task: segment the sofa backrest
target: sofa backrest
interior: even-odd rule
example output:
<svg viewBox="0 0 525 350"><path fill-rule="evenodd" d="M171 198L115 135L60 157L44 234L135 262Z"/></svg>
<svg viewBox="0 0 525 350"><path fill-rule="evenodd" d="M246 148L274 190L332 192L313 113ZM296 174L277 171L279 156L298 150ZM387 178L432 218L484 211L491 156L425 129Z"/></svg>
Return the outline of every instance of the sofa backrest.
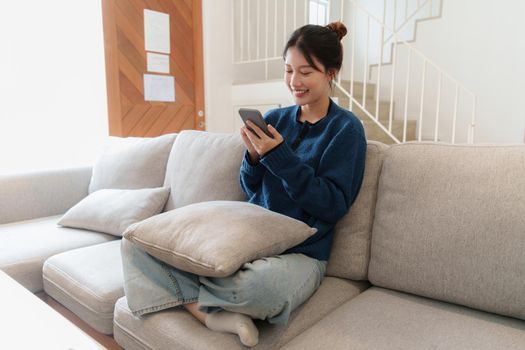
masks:
<svg viewBox="0 0 525 350"><path fill-rule="evenodd" d="M92 166L84 167L38 171L0 176L0 225L13 222L62 214L89 194L88 189L92 172Z"/></svg>
<svg viewBox="0 0 525 350"><path fill-rule="evenodd" d="M334 239L330 257L327 268L327 275L330 276L350 279L355 280L366 280L367 276L370 251L370 246L371 234L377 195L377 189L384 153L389 147L382 143L374 141L368 141L365 165L365 171L362 185L358 195L348 214L339 221L335 228Z"/></svg>
<svg viewBox="0 0 525 350"><path fill-rule="evenodd" d="M463 305L525 320L525 145L452 145L428 143L394 145L387 150L380 177L372 240L368 280L375 285Z"/></svg>
<svg viewBox="0 0 525 350"><path fill-rule="evenodd" d="M239 175L240 167L245 148L239 134L225 134L213 133L191 130L180 132L174 143L168 161L164 186L171 186L171 192L165 207L164 211L170 210L194 203L215 200L245 200L245 196L240 186Z"/></svg>

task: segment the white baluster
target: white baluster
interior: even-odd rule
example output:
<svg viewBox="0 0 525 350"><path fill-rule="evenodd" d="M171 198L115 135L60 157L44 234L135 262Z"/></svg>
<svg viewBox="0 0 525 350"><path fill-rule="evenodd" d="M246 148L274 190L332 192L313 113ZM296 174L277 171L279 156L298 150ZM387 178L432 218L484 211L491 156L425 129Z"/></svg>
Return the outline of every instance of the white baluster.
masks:
<svg viewBox="0 0 525 350"><path fill-rule="evenodd" d="M442 78L442 74L440 71L438 82L437 105L436 108L435 133L434 131L434 141L436 142L438 141L439 125L439 116L440 108L441 92Z"/></svg>
<svg viewBox="0 0 525 350"><path fill-rule="evenodd" d="M294 0L293 5L293 12L294 16L293 19L293 30L297 29L297 0Z"/></svg>
<svg viewBox="0 0 525 350"><path fill-rule="evenodd" d="M287 40L287 0L285 0L284 3L284 8L283 12L284 12L283 37L283 46L286 45Z"/></svg>
<svg viewBox="0 0 525 350"><path fill-rule="evenodd" d="M269 6L268 4L269 0L265 0L265 80L269 80L269 56L268 47L269 37L268 39L269 33L268 29L269 25L269 20L268 16L269 10Z"/></svg>
<svg viewBox="0 0 525 350"><path fill-rule="evenodd" d="M351 97L349 103L349 110L353 110L353 99L354 81L355 59L355 45L356 31L357 9L358 11L356 4L351 2L350 4L353 4L354 11L352 13L353 18L352 23L351 43L352 51L351 65L350 76L350 93Z"/></svg>
<svg viewBox="0 0 525 350"><path fill-rule="evenodd" d="M369 51L370 21L370 17L367 17L367 31L366 35L365 56L364 70L363 85L363 94L362 105L365 110L366 108L366 97L367 83L368 67Z"/></svg>
<svg viewBox="0 0 525 350"><path fill-rule="evenodd" d="M344 23L344 19L343 21L344 15L344 0L341 0L340 3L340 22ZM338 75L338 79L337 80L340 87L341 85L341 79L343 68L344 67L342 67ZM355 34L353 33L349 34L353 36ZM343 45L343 41L341 44Z"/></svg>
<svg viewBox="0 0 525 350"><path fill-rule="evenodd" d="M277 0L274 0L274 57L277 57Z"/></svg>
<svg viewBox="0 0 525 350"><path fill-rule="evenodd" d="M452 143L455 143L456 125L458 102L459 86L456 82L455 89L454 108L453 118L452 129Z"/></svg>
<svg viewBox="0 0 525 350"><path fill-rule="evenodd" d="M241 23L240 36L240 61L242 62L244 59L244 35L243 37L244 29L244 0L240 0Z"/></svg>
<svg viewBox="0 0 525 350"><path fill-rule="evenodd" d="M388 128L389 132L392 132L392 128L393 114L394 110L393 109L394 88L395 84L396 66L397 43L397 40L394 41L394 42L392 54L392 66L391 87L390 104L389 119Z"/></svg>
<svg viewBox="0 0 525 350"><path fill-rule="evenodd" d="M384 52L384 33L385 29L383 25L381 25L381 29L380 48L380 57L378 63L378 72L376 88L376 110L375 115L377 121L379 118L380 111L379 110L380 98L381 78L382 60Z"/></svg>
<svg viewBox="0 0 525 350"><path fill-rule="evenodd" d="M393 16L394 14L393 21L393 28L395 34L397 31L396 25L397 23L397 0L394 0L394 11Z"/></svg>
<svg viewBox="0 0 525 350"><path fill-rule="evenodd" d="M473 100L473 104L471 120L470 128L471 130L469 143L474 143L474 139L475 121L476 113L477 97L473 94L472 93Z"/></svg>
<svg viewBox="0 0 525 350"><path fill-rule="evenodd" d="M256 5L256 32L257 36L256 41L256 59L259 59L260 57L260 0L257 0Z"/></svg>
<svg viewBox="0 0 525 350"><path fill-rule="evenodd" d="M248 51L248 60L251 60L251 26L251 8L250 3L251 5L251 0L248 0L247 4L248 14L247 21L248 19L248 27L247 31L248 37L247 45Z"/></svg>
<svg viewBox="0 0 525 350"><path fill-rule="evenodd" d="M405 92L405 104L404 113L403 134L403 142L406 142L407 125L408 113L408 104L409 86L410 76L411 64L411 60L412 50L409 49L407 65L406 87Z"/></svg>

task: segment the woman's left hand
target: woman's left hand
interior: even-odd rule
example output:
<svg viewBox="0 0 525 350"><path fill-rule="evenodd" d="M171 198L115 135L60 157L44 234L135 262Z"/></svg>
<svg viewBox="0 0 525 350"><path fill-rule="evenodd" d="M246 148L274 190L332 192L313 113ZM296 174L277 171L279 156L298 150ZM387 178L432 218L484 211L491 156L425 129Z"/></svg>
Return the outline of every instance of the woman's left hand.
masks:
<svg viewBox="0 0 525 350"><path fill-rule="evenodd" d="M255 134L253 133L244 126L243 125L243 130L245 134L249 139L256 151L259 155L261 157L279 145L283 142L283 138L279 132L272 126L268 124L268 128L270 132L273 136L273 139L267 135L255 124L248 120L247 122L251 129L254 130Z"/></svg>

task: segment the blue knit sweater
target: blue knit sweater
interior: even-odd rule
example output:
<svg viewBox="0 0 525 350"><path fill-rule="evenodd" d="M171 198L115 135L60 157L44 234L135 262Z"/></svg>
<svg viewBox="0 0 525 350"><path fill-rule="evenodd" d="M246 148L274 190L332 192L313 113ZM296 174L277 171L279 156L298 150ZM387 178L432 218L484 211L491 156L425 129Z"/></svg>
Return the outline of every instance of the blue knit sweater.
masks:
<svg viewBox="0 0 525 350"><path fill-rule="evenodd" d="M284 138L284 142L269 152L255 165L251 164L246 153L240 169L240 182L249 202L302 221L318 230L315 234L300 244L286 251L285 253L301 253L319 260L328 260L330 253L335 225L348 211L357 196L362 182L365 162L366 140L361 122L350 112L340 107L331 100L327 115L316 123L300 122L300 105L271 110L265 114L265 121L275 127Z"/></svg>

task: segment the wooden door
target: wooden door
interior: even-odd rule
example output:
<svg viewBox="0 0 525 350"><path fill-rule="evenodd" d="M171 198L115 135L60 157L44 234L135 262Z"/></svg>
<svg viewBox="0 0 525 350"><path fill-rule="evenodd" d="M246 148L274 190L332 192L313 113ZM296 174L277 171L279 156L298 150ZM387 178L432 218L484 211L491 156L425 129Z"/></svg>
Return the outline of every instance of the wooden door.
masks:
<svg viewBox="0 0 525 350"><path fill-rule="evenodd" d="M152 137L187 129L205 130L204 111L203 59L202 46L202 9L201 0L102 0L108 105L108 113L109 135L114 136L135 136ZM170 40L169 67L169 75L175 77L175 102L162 102L144 101L144 74L160 74L147 72L146 50L144 40L144 9L156 11L169 14Z"/></svg>

